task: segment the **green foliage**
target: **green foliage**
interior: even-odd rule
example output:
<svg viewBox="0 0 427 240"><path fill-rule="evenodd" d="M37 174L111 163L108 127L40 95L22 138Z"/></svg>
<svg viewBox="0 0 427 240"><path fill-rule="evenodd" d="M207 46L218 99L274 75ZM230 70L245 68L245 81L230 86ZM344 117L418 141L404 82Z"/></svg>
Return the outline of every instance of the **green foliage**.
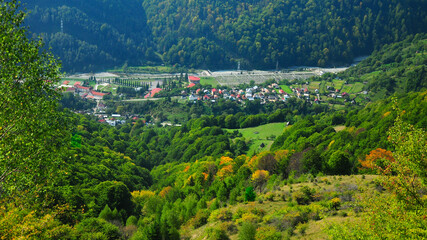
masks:
<svg viewBox="0 0 427 240"><path fill-rule="evenodd" d="M369 95L373 100L382 99L396 92L401 93L406 93L412 91L419 91L426 88L426 71L425 66L427 61L426 48L426 44L427 38L425 33L419 33L421 34L411 35L402 41L383 46L379 51L375 51L371 56L357 65L338 75L343 78L347 79L352 82L357 81L363 81L368 83L364 90L369 91Z"/></svg>
<svg viewBox="0 0 427 240"><path fill-rule="evenodd" d="M177 63L193 67L225 68L240 61L243 68L274 68L278 61L279 67L293 65L311 65L324 66L336 63L351 62L353 57L370 52L383 44L402 39L412 33L423 32L425 24L425 11L418 11L425 6L423 1L408 1L393 0L389 5L377 0L362 3L351 1L303 1L299 0L270 2L265 0L257 1L234 1L220 2L211 0L197 1L177 1L169 5L167 1L148 0L143 3L158 46L165 61L171 64Z"/></svg>
<svg viewBox="0 0 427 240"><path fill-rule="evenodd" d="M375 239L393 239L397 238L406 239L422 239L427 237L426 204L426 200L424 192L427 186L425 170L426 164L425 158L426 152L427 135L424 129L415 128L411 125L403 121L398 108L394 108L398 113L394 126L389 129L389 139L394 147L393 158L383 159L382 164L376 166L379 170L382 177L380 184L388 191L381 197L376 194L367 194L362 200L360 204L365 207L365 211L358 224L330 226L329 234L334 239L366 238Z"/></svg>
<svg viewBox="0 0 427 240"><path fill-rule="evenodd" d="M111 209L109 208L108 204L106 204L104 209L100 212L99 217L100 218L101 218L108 221L108 220L112 220L113 218L113 213Z"/></svg>
<svg viewBox="0 0 427 240"><path fill-rule="evenodd" d="M126 220L126 226L137 226L137 224L138 220L136 216L132 215Z"/></svg>
<svg viewBox="0 0 427 240"><path fill-rule="evenodd" d="M56 111L59 94L53 87L59 80L59 65L53 56L41 50L43 46L41 40L29 38L26 28L22 26L26 14L20 11L16 0L0 2L0 94L1 98L0 109L0 197L15 194L20 191L43 191L43 187L52 184L57 179L63 176L64 162L60 152L66 152L65 148L70 142L67 131L67 125L62 113ZM31 196L35 193L26 193Z"/></svg>
<svg viewBox="0 0 427 240"><path fill-rule="evenodd" d="M245 201L254 201L256 197L256 194L253 187L247 187L245 191Z"/></svg>
<svg viewBox="0 0 427 240"><path fill-rule="evenodd" d="M298 204L301 205L306 205L313 201L313 194L315 193L314 189L312 189L306 186L305 186L300 189L300 190L293 193L293 197Z"/></svg>
<svg viewBox="0 0 427 240"><path fill-rule="evenodd" d="M332 153L327 163L328 172L333 175L350 174L352 171L352 165L353 165L350 161L348 154L343 151L339 150Z"/></svg>
<svg viewBox="0 0 427 240"><path fill-rule="evenodd" d="M238 239L241 240L255 240L256 232L256 228L255 224L254 224L250 222L244 222L239 230Z"/></svg>
<svg viewBox="0 0 427 240"><path fill-rule="evenodd" d="M103 219L97 218L87 218L82 221L78 224L76 225L76 229L81 238L86 239L99 239L106 240L119 239L121 236L120 232L118 227L110 223Z"/></svg>
<svg viewBox="0 0 427 240"><path fill-rule="evenodd" d="M65 71L93 71L105 69L111 67L124 65L123 71L128 71L125 65L139 65L152 62L160 62L154 51L155 46L152 39L144 9L139 1L103 1L97 0L90 3L69 1L43 1L26 1L26 6L30 11L28 22L31 27L31 31L43 35L44 40L56 55L62 59ZM61 30L61 21L64 25Z"/></svg>

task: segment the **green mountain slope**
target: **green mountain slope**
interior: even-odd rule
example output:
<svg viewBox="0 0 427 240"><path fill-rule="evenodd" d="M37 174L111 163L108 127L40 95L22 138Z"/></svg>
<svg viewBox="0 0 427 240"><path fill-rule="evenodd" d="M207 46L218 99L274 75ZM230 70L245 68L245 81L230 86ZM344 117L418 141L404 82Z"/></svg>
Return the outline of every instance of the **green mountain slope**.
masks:
<svg viewBox="0 0 427 240"><path fill-rule="evenodd" d="M294 65L307 65L332 66L351 63L354 57L370 53L384 44L402 40L408 35L425 31L427 2L423 0L393 0L385 2L380 0L363 1L345 0L312 1L292 0L269 1L265 0L252 1L228 1L224 2L211 0L185 1L148 0L116 1L44 1L26 0L27 8L32 11L28 20L31 31L38 34L43 33L45 39L56 55L62 58L66 70L84 71L121 65L127 62L130 66L160 61L155 52L161 55L165 64L215 69L234 68L240 60L242 68L256 68L271 69ZM64 33L61 33L61 18L64 24Z"/></svg>
<svg viewBox="0 0 427 240"><path fill-rule="evenodd" d="M89 71L98 70L127 63L131 65L139 65L158 60L152 49L153 45L151 33L148 26L145 12L139 0L125 1L103 1L99 0L87 1L38 1L28 0L23 2L23 6L31 12L26 21L31 31L37 34L41 34L48 47L52 48L53 53L60 58L66 71Z"/></svg>
<svg viewBox="0 0 427 240"><path fill-rule="evenodd" d="M375 100L384 98L391 95L396 92L401 93L420 90L427 87L427 67L427 34L419 34L409 36L403 41L387 45L376 51L368 58L363 61L359 64L338 75L340 77L345 79L349 82L355 82L359 81L368 83L365 90L370 91L370 97Z"/></svg>
<svg viewBox="0 0 427 240"><path fill-rule="evenodd" d="M425 31L427 2L423 0L406 1L394 0L385 2L380 0L363 1L345 0L316 0L306 1L300 0L276 1L258 0L228 1L224 2L212 0L187 1L145 0L143 5L147 12L148 22L156 39L159 52L163 53L165 62L178 63L195 67L204 66L211 68L235 67L240 60L243 68L254 68L275 69L277 62L280 67L294 65L308 65L331 66L336 64L351 63L353 57L369 53L383 44L404 39L405 35Z"/></svg>

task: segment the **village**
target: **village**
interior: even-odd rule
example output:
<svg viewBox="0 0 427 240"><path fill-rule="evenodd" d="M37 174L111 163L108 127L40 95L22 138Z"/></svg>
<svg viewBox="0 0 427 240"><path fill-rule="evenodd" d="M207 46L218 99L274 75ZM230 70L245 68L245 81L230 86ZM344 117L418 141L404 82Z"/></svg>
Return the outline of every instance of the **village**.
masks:
<svg viewBox="0 0 427 240"><path fill-rule="evenodd" d="M106 123L112 126L125 123L128 119L137 120L138 116L122 115L118 113L111 113L107 114L106 109L107 109L106 102L111 100L131 102L144 101L156 101L162 99L166 96L176 100L182 103L195 103L199 101L205 102L209 101L214 104L221 99L235 101L240 104L244 104L248 101L256 101L260 104L264 104L278 102L288 102L291 98L301 99L311 104L333 104L344 105L345 103L352 104L357 104L358 100L358 96L367 94L359 85L357 91L349 93L341 90L349 89L356 90L353 88L344 87L348 84L336 79L329 86L322 82L311 81L304 79L295 80L290 84L284 84L282 80L278 80L272 79L266 82L262 83L252 81L242 84L229 86L225 85L213 87L211 80L208 85L202 75L185 75L185 80L179 87L169 88L164 86L167 80L159 81L155 84L150 83L146 90L143 94L143 98L134 97L130 97L125 94L116 92L120 85L115 77L115 80L91 77L87 80L77 81L64 80L60 86L64 93L71 93L86 101L96 101L96 107L92 109L80 112L97 116L100 122ZM141 87L130 83L131 87L123 86L131 89L136 92L141 91ZM114 89L113 82L117 84Z"/></svg>

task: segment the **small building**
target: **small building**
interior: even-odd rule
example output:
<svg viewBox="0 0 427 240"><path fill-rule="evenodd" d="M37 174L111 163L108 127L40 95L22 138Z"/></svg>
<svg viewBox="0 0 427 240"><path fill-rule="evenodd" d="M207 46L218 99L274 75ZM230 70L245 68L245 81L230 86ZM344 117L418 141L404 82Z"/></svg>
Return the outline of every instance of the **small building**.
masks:
<svg viewBox="0 0 427 240"><path fill-rule="evenodd" d="M148 93L148 94L144 96L144 98L155 97L153 96L161 91L163 90L160 88L156 88L152 90Z"/></svg>
<svg viewBox="0 0 427 240"><path fill-rule="evenodd" d="M89 93L92 88L90 87L86 87L82 86L79 84L75 84L74 86L76 90L77 94L78 93L82 92Z"/></svg>
<svg viewBox="0 0 427 240"><path fill-rule="evenodd" d="M188 79L190 83L199 84L200 84L200 78L193 76L188 76Z"/></svg>

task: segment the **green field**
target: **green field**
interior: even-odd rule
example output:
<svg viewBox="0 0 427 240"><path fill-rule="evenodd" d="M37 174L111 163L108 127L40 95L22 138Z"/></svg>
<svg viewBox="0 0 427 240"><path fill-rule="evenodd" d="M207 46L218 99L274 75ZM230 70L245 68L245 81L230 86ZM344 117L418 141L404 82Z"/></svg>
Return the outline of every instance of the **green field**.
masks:
<svg viewBox="0 0 427 240"><path fill-rule="evenodd" d="M313 81L312 83L311 81L308 87L308 89L310 92L314 92L316 90L314 89L319 89L320 87L321 82L319 82Z"/></svg>
<svg viewBox="0 0 427 240"><path fill-rule="evenodd" d="M354 93L358 93L362 91L364 86L364 84L359 82L357 82L353 84L345 85L343 86L341 92Z"/></svg>
<svg viewBox="0 0 427 240"><path fill-rule="evenodd" d="M274 141L272 138L268 139L267 138L273 135L278 136L282 134L286 123L272 123L263 125L256 127L241 129L237 129L247 141L250 140L250 144L247 154L251 155L257 152L265 151L270 149L271 145ZM261 149L260 146L264 142L265 147ZM234 131L234 129L228 129L229 132Z"/></svg>
<svg viewBox="0 0 427 240"><path fill-rule="evenodd" d="M292 94L292 91L288 85L280 85L280 86L283 90L284 91L289 94Z"/></svg>
<svg viewBox="0 0 427 240"><path fill-rule="evenodd" d="M203 85L212 85L210 86L215 87L220 84L218 82L215 78L211 77L201 77L200 80L200 84Z"/></svg>
<svg viewBox="0 0 427 240"><path fill-rule="evenodd" d="M335 89L337 89L341 90L342 86L343 86L344 82L343 80L333 80L333 85Z"/></svg>

